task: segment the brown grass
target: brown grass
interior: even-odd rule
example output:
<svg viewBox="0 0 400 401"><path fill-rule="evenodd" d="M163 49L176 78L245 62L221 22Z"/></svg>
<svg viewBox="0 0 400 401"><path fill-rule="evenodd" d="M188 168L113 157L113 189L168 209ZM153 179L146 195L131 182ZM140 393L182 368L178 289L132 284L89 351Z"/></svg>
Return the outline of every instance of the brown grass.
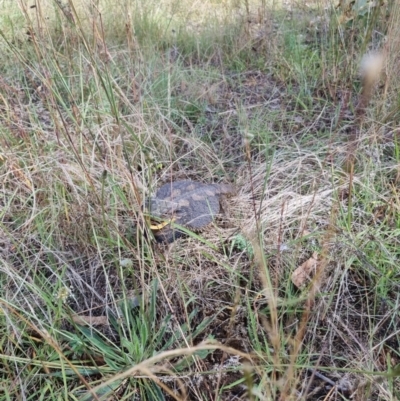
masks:
<svg viewBox="0 0 400 401"><path fill-rule="evenodd" d="M36 378L46 373L55 395L92 389L100 399L100 390L115 382L115 399L138 396L138 379L159 384L168 399L280 399L394 399L400 393L396 379L384 375L399 362L397 297L399 200L397 188L399 179L397 85L399 9L393 6L383 51L385 62L382 88L371 83L361 119L357 119L357 74L351 68L362 56L354 45L338 39L337 47L327 47L334 36L324 18L314 45L306 43L314 34L306 24L310 16L293 20L293 11L286 9L264 14L266 4L193 3L125 4L111 8L107 2L80 8L68 0L61 9L51 1L34 8L19 2L20 12L9 13L12 21L3 31L1 44L9 57L1 66L4 74L0 81L0 258L2 343L0 360L5 368L3 376L10 399L24 396L12 383L27 379L33 389L42 388ZM143 218L141 205L163 182L186 178L207 182L233 182L239 192L226 202L225 213L201 234L185 237L166 247L153 243ZM163 342L177 338L168 349L131 361L129 323L122 320L123 311L133 300L142 299L147 313L155 278L159 283L154 333L171 315ZM319 272L302 289L293 287L291 273L314 254L318 254ZM76 314L104 322L89 328L108 344L101 348L97 336L87 343L76 322ZM320 44L333 53L320 58L321 69L312 61ZM113 365L109 350L117 350L126 364ZM211 321L195 339L190 336L209 317ZM13 34L12 25L25 18L22 29ZM111 326L111 311L120 323L119 331ZM96 375L82 374L84 366L96 369ZM48 374L58 372L65 379L61 383ZM187 356L189 362L182 371L177 368ZM65 374L65 366L73 367L75 376ZM321 77L308 76L309 71L320 71Z"/></svg>

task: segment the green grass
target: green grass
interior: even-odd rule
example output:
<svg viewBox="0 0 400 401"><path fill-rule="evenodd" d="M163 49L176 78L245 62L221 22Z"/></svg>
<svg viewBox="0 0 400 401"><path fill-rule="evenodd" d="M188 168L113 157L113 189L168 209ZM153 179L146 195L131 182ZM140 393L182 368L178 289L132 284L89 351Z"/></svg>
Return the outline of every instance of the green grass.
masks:
<svg viewBox="0 0 400 401"><path fill-rule="evenodd" d="M366 10L336 8L317 2L309 6L260 2L208 1L193 3L182 0L113 2L105 0L95 5L80 1L59 3L49 0L33 8L8 2L0 6L0 73L0 391L0 401L15 399L128 400L337 399L390 400L399 398L399 255L400 243L398 63L400 8L393 2ZM224 216L202 233L193 233L168 247L156 246L146 225L141 205L164 182L185 177L204 182L233 182L239 191L226 203ZM365 86L358 70L366 49L380 50L385 56L384 70L365 111L356 106ZM317 273L299 289L292 282L292 273L314 255L318 258ZM331 392L332 381L341 395Z"/></svg>

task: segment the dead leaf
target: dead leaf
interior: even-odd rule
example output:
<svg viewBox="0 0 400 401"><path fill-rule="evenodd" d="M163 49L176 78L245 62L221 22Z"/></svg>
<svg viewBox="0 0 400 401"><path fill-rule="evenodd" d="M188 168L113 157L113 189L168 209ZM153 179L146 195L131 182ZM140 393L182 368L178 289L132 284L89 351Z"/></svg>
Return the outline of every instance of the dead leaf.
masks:
<svg viewBox="0 0 400 401"><path fill-rule="evenodd" d="M76 324L83 325L90 325L88 326L97 325L103 325L101 326L109 325L108 318L105 316L86 316L75 315L71 317L73 318L72 319Z"/></svg>
<svg viewBox="0 0 400 401"><path fill-rule="evenodd" d="M295 270L292 274L291 280L296 287L300 288L304 286L310 280L317 270L319 266L318 253L314 252L311 258L310 258L295 269Z"/></svg>

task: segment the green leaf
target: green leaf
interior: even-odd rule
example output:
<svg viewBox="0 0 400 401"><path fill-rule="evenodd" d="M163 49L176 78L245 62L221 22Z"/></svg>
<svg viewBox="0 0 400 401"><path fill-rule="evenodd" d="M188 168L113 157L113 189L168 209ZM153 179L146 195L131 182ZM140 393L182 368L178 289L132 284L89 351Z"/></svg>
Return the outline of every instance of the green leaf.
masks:
<svg viewBox="0 0 400 401"><path fill-rule="evenodd" d="M400 377L400 364L397 364L395 367L391 368L389 368L389 370L387 374L387 377Z"/></svg>
<svg viewBox="0 0 400 401"><path fill-rule="evenodd" d="M109 385L102 387L95 392L100 401L105 400L116 391L121 384L125 379L119 379L121 380L117 380ZM79 401L93 401L96 399L93 395L93 393L88 391L88 392L79 397Z"/></svg>
<svg viewBox="0 0 400 401"><path fill-rule="evenodd" d="M193 365L196 360L196 356L199 359L203 360L214 351L214 349L210 350L205 349L196 351L193 355L183 357L183 358L174 365L174 369L178 372L180 372L187 368L188 368Z"/></svg>

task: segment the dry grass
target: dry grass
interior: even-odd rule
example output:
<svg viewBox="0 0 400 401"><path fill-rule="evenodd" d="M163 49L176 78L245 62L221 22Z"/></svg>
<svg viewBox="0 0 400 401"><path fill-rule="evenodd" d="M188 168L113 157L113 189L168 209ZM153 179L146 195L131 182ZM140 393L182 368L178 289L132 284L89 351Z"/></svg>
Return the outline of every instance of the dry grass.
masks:
<svg viewBox="0 0 400 401"><path fill-rule="evenodd" d="M392 6L384 42L370 39L374 48L382 47L384 74L375 89L364 93L357 70L371 26L353 16L348 23L361 36L346 34L337 17L351 18L337 9L332 15L325 9L270 8L264 3L167 2L66 2L61 5L50 0L34 8L22 2L7 10L0 46L8 58L0 64L0 312L0 374L4 391L0 400L41 397L81 399L227 399L275 400L396 399L400 393L397 378L399 323L398 311L399 215L398 71L398 6ZM225 213L205 232L183 238L166 247L152 243L140 206L163 182L181 178L234 183L239 192L224 205ZM317 254L317 273L302 289L291 282L292 272ZM382 14L370 23L378 31L385 23ZM310 12L324 17L310 21ZM358 103L360 92L368 99Z"/></svg>

